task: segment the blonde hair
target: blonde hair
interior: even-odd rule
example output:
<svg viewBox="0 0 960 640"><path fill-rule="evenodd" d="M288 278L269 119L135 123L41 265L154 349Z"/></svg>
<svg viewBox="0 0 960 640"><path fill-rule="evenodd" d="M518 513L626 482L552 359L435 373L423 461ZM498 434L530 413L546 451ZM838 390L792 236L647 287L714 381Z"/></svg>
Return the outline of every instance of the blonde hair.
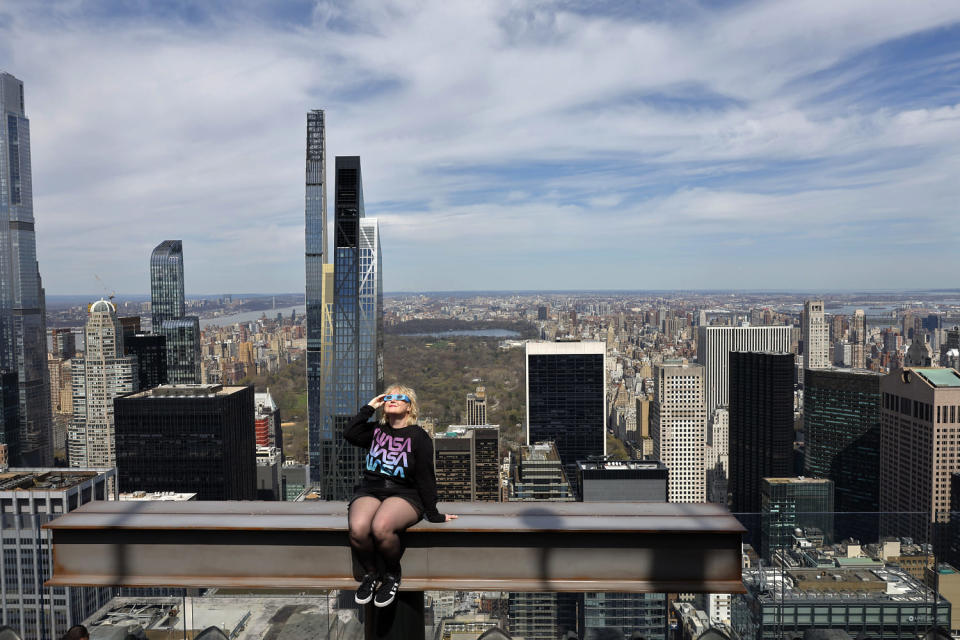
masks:
<svg viewBox="0 0 960 640"><path fill-rule="evenodd" d="M394 393L407 395L410 399L407 424L415 424L419 414L419 407L416 393L412 388L399 384L394 383L388 386L384 393L389 394ZM387 422L383 409L383 404L378 410L378 419L380 424L386 424Z"/></svg>

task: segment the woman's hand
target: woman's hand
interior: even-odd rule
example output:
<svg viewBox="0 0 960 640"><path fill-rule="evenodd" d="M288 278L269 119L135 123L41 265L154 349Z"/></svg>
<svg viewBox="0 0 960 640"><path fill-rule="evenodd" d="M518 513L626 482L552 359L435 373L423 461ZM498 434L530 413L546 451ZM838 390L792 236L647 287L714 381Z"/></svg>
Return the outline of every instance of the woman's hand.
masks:
<svg viewBox="0 0 960 640"><path fill-rule="evenodd" d="M458 517L457 515L447 514L445 514L445 521L449 522L449 521L457 519Z"/></svg>
<svg viewBox="0 0 960 640"><path fill-rule="evenodd" d="M385 394L380 394L372 399L368 404L370 406L375 410L382 406L384 403L383 397L384 399Z"/></svg>

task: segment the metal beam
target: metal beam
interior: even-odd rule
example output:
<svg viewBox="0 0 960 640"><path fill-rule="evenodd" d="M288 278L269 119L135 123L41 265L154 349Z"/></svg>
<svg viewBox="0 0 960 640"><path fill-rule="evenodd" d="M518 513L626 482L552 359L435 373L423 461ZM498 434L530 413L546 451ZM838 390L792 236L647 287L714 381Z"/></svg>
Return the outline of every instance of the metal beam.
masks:
<svg viewBox="0 0 960 640"><path fill-rule="evenodd" d="M407 531L404 564L404 589L494 591L741 592L741 525L723 507L703 504L632 503L453 503L441 505L441 511L460 514L460 519L443 524L419 523ZM54 571L48 585L91 585L282 588L355 588L357 576L346 533L346 504L341 502L106 502L90 503L45 525L52 532Z"/></svg>

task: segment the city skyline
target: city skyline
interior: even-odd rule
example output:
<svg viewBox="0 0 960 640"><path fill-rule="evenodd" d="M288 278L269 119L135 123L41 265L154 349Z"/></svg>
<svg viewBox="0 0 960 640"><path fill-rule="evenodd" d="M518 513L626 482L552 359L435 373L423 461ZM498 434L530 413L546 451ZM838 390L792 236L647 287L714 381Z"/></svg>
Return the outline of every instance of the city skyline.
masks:
<svg viewBox="0 0 960 640"><path fill-rule="evenodd" d="M924 281L926 287L946 286L954 263L957 143L960 136L955 41L960 30L960 6L939 3L854 2L794 5L747 2L629 7L603 2L585 9L559 2L523 7L500 5L286 3L254 8L223 4L125 8L110 3L54 4L40 10L16 1L0 10L0 67L23 80L31 126L39 262L50 294L101 290L94 273L113 291L146 291L148 279L140 258L166 236L182 237L190 252L193 291L210 292L243 288L300 291L303 283L303 113L326 108L330 155L362 155L368 180L368 213L381 221L387 291L484 290L493 282L510 289L818 289L818 283L844 289L912 288L917 283L905 270L876 277L876 258L922 252L944 255L943 282Z"/></svg>

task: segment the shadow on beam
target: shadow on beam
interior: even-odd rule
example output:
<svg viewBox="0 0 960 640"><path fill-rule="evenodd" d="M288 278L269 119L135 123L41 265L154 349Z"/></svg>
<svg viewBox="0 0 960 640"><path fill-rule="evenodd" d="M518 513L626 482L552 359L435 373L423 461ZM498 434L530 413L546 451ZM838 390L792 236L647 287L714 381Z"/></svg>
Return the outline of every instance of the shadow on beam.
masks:
<svg viewBox="0 0 960 640"><path fill-rule="evenodd" d="M703 504L627 503L460 503L441 505L441 511L460 514L459 520L442 524L418 523L406 533L404 589L489 591L742 592L740 543L743 528L723 507ZM138 586L353 589L357 581L347 537L345 503L229 502L109 502L92 502L44 526L52 531L54 572L47 585L105 585Z"/></svg>

